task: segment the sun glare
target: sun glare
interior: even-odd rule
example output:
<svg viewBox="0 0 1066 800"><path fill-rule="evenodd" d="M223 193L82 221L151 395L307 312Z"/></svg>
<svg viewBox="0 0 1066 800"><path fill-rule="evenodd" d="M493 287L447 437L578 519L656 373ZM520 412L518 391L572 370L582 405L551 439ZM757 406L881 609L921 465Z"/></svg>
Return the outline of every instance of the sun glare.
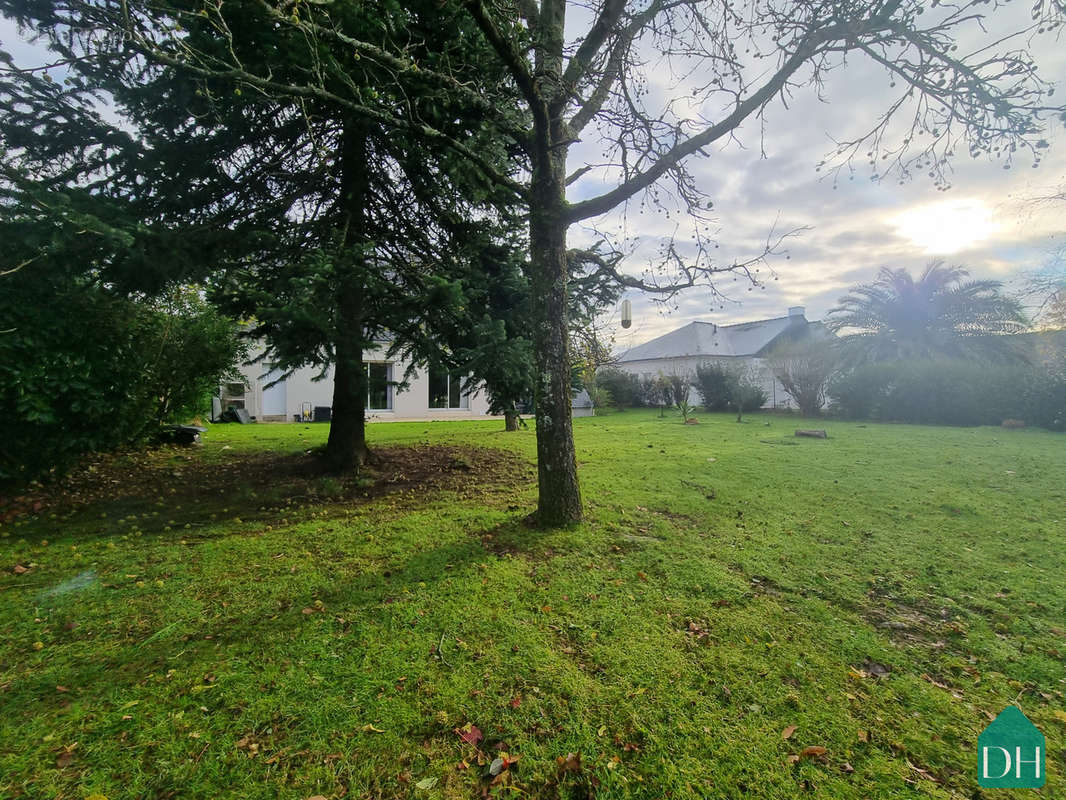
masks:
<svg viewBox="0 0 1066 800"><path fill-rule="evenodd" d="M898 215L892 220L898 234L929 254L950 254L969 249L989 238L1002 227L988 207L980 200L969 199L940 202L915 207Z"/></svg>

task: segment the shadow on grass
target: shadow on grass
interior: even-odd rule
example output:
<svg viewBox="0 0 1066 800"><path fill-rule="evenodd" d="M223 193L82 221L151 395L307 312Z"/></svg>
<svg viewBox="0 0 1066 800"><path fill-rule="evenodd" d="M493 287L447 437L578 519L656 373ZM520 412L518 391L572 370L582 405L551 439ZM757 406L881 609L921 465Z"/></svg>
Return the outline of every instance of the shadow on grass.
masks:
<svg viewBox="0 0 1066 800"><path fill-rule="evenodd" d="M126 605L121 595L133 591L132 601L143 600L142 590L101 584L94 574L59 593L42 586L7 600L37 605L44 598L56 627L50 645L54 664L62 664L59 676L51 670L25 670L3 687L4 698L15 707L33 709L35 714L59 711L70 699L55 692L57 676L67 685L81 687L106 686L111 691L143 690L144 676L164 673L179 663L203 663L215 660L221 647L228 657L278 657L277 647L299 654L301 630L306 629L309 640L344 633L379 612L386 614L388 607L420 592L438 593L437 585L447 579L467 576L481 564L495 559L520 557L541 558L552 555L543 542L551 533L537 530L520 518L470 532L463 539L434 547L407 549L398 565L384 561L377 570L352 573L321 588L322 573L310 573L306 586L294 591L291 582L281 582L273 589L255 591L255 602L230 614L208 619L192 616L175 619L166 608L155 609L156 620L146 620L143 611L132 605L122 627L102 632L98 625L83 626L77 622L82 605L111 605L108 617ZM94 652L93 660L64 659L61 648L91 646ZM328 630L320 626L323 618L331 620ZM194 584L178 590L196 592ZM155 630L138 630L138 626L155 626Z"/></svg>

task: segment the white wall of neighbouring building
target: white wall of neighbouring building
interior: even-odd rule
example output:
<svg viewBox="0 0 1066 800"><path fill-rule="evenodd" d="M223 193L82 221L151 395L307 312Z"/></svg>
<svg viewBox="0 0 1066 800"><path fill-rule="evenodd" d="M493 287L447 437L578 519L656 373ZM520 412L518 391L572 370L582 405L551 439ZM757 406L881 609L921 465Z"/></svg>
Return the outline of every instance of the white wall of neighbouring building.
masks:
<svg viewBox="0 0 1066 800"><path fill-rule="evenodd" d="M241 369L244 380L243 385L224 384L221 389L222 408L232 405L244 407L251 416L261 421L297 421L309 407L312 413L315 407L331 407L333 402L333 369L327 369L321 380L316 380L320 373L318 368L302 368L271 386L280 374L262 362L244 365ZM368 421L473 419L490 417L488 398L482 390L467 394L452 391L447 408L430 407L430 375L427 369L417 369L403 387L388 385L386 395L378 388L376 407L366 409ZM383 346L366 352L364 359L380 378L384 369L390 381L402 382L409 364L397 358L389 359Z"/></svg>
<svg viewBox="0 0 1066 800"><path fill-rule="evenodd" d="M745 375L763 387L767 395L765 407L790 408L796 405L773 374L768 358L777 347L802 341L823 341L830 336L821 322L808 322L803 306L789 307L786 315L769 319L726 325L700 321L694 321L628 350L619 359L615 367L643 378L678 375L692 378L700 364L720 363ZM690 401L697 403L702 401L698 391L693 389Z"/></svg>
<svg viewBox="0 0 1066 800"><path fill-rule="evenodd" d="M740 371L762 386L768 396L764 408L786 408L795 407L794 403L774 376L769 366L764 359L751 357L732 357L689 356L673 358L664 358L618 362L617 368L645 379L655 378L659 375L667 376L676 375L694 377L699 365L717 362L732 370ZM703 402L697 389L692 388L690 402L697 404Z"/></svg>

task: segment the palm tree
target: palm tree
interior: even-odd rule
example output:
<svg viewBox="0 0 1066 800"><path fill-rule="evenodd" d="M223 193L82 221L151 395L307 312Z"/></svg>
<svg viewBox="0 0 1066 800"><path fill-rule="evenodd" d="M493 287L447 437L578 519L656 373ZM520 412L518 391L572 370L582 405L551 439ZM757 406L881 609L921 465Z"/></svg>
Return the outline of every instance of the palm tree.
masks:
<svg viewBox="0 0 1066 800"><path fill-rule="evenodd" d="M1019 301L1002 294L1000 281L968 280L969 272L960 266L947 266L938 259L928 265L917 280L905 269L881 268L875 281L855 287L839 301L840 305L829 312L827 323L833 331L847 334L840 340L848 360L859 363L908 359L928 359L940 357L994 359L1019 357L1003 335L1025 331L1027 322Z"/></svg>

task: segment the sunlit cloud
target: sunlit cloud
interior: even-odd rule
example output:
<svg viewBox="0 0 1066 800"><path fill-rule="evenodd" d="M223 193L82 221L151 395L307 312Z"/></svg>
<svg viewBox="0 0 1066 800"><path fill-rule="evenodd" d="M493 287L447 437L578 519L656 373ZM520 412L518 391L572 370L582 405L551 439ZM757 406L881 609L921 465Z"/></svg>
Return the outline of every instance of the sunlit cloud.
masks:
<svg viewBox="0 0 1066 800"><path fill-rule="evenodd" d="M971 249L996 236L1003 228L994 211L981 200L972 198L960 198L936 203L926 204L911 208L895 216L892 220L897 234L929 255L948 255Z"/></svg>

